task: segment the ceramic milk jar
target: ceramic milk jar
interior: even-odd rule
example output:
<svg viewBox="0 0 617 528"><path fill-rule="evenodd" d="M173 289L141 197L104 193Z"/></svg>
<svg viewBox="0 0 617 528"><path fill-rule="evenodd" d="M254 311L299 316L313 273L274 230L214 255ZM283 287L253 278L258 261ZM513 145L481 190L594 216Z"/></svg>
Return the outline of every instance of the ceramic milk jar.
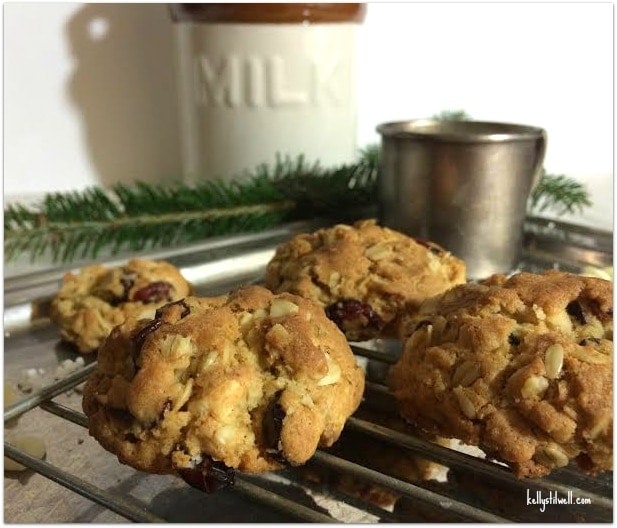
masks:
<svg viewBox="0 0 617 528"><path fill-rule="evenodd" d="M207 178L242 178L243 173L263 163L273 164L277 155L295 157L303 154L308 162L318 161L325 167L353 161L357 155L356 108L356 28L365 16L365 4L284 4L170 4L176 35L181 119L183 168L187 182Z"/></svg>

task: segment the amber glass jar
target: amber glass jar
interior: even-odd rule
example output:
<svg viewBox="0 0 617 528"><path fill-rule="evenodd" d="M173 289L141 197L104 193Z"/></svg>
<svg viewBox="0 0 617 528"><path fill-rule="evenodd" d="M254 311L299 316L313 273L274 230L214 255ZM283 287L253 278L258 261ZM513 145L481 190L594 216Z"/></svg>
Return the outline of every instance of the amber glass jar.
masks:
<svg viewBox="0 0 617 528"><path fill-rule="evenodd" d="M277 155L296 157L301 154L311 161L319 161L324 167L351 161L356 157L356 28L364 19L366 8L365 4L171 4L170 9L177 39L178 77L181 108L183 163L187 179L218 178L238 178L247 170L264 163L273 163Z"/></svg>

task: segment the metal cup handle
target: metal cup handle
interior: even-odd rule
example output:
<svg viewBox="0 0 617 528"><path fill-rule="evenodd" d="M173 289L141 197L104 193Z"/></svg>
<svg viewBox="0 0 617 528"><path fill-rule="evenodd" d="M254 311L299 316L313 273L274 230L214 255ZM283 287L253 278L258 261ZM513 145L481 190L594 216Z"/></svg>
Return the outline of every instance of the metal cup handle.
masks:
<svg viewBox="0 0 617 528"><path fill-rule="evenodd" d="M541 130L541 134L538 140L537 145L537 149L536 160L534 164L534 169L531 187L530 188L530 192L534 192L533 191L539 183L541 178L543 163L545 157L547 144L547 135L545 130Z"/></svg>

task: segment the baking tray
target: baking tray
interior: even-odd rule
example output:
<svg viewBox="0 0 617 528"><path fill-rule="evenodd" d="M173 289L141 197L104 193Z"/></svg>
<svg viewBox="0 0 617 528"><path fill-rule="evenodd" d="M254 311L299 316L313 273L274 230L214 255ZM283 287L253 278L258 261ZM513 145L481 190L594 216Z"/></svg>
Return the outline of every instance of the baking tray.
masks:
<svg viewBox="0 0 617 528"><path fill-rule="evenodd" d="M4 478L4 521L10 523L93 522L97 523L152 522L462 522L612 522L612 471L591 479L570 466L541 479L518 481L500 464L425 441L398 421L394 403L383 382L384 373L399 353L399 345L391 340L352 344L354 352L367 371L367 388L362 406L346 425L343 438L372 438L380 449L391 447L437 461L449 468L446 481L409 482L392 476L391 471L371 469L369 452L364 463L353 462L341 449L319 450L306 467L321 479L308 478L306 469L289 469L261 476L237 475L235 487L208 495L192 488L175 476L148 475L125 466L88 436L85 417L81 411L81 386L95 365L95 357L86 357L85 365L66 377L54 379L59 362L79 356L60 341L58 332L47 317L49 302L67 269L79 267L80 263L4 279L5 383L16 383L26 369L39 369L42 386L5 409L5 426L18 419L17 425L5 428L5 455L29 467L25 472ZM164 258L178 266L202 296L222 293L242 284L259 282L276 246L295 233L311 230L326 223L318 220L308 223L296 223L260 233L223 237L187 247L139 255L146 258ZM531 217L525 224L525 249L521 269L532 271L556 268L577 272L587 265L612 266L612 233ZM355 481L376 484L402 497L393 505L384 509L361 497L344 492L332 483L332 475L350 475ZM45 438L48 455L40 462L10 444L11 435L33 434ZM111 266L129 258L122 255L104 261ZM387 419L387 425L372 419L376 415Z"/></svg>

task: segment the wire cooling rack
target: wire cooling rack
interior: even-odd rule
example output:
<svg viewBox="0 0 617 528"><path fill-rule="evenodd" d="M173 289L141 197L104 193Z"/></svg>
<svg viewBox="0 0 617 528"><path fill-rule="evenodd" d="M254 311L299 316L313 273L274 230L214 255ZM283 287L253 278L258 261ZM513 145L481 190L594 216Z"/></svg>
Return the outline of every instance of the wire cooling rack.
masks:
<svg viewBox="0 0 617 528"><path fill-rule="evenodd" d="M5 455L29 468L19 479L5 477L5 522L328 522L613 522L612 471L592 478L569 466L541 479L517 480L504 466L463 449L447 447L429 441L409 429L398 419L395 405L382 378L399 353L396 342L378 341L351 345L354 352L367 371L366 394L358 412L348 420L342 438L332 449L318 451L307 466L264 475L237 474L234 487L209 496L185 484L180 478L168 475L146 475L124 466L87 436L87 419L81 411L81 387L96 365L94 358L86 358L85 365L63 379L52 379L5 409ZM49 297L57 288L63 269L5 280L5 383L29 367L50 373L60 360L75 357L58 342L58 333L44 316ZM229 237L179 251L149 256L171 260L197 287L199 293L216 294L243 283L258 280L277 243L307 226L297 225L257 236ZM612 234L531 218L526 225L526 250L521 269L536 270L558 267L576 272L586 265L604 266L612 264ZM403 479L395 467L379 467L374 462L376 451L397 450L402 455L413 454L446 467L438 480ZM39 461L11 444L11 434L19 432L24 422L27 431L43 436L48 444L47 458ZM363 456L336 447L356 440L371 446ZM387 505L375 503L375 489L390 499ZM342 477L355 486L339 486ZM59 512L58 497L68 505Z"/></svg>

